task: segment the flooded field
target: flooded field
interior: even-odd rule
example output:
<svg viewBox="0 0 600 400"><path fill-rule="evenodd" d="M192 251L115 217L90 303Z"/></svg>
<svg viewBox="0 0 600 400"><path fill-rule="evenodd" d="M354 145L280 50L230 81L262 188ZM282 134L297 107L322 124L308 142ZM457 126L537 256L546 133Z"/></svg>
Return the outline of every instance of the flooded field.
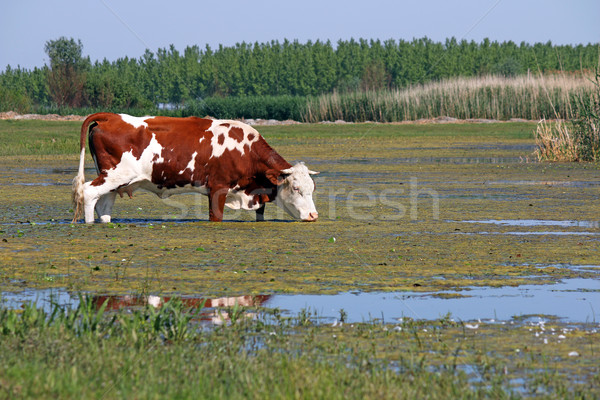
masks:
<svg viewBox="0 0 600 400"><path fill-rule="evenodd" d="M208 199L199 195L179 195L162 201L150 193L136 192L133 199L117 199L111 224L71 223L70 189L78 161L77 123L65 124L66 133L54 140L60 129L45 131L35 145L0 145L0 302L4 308L36 316L24 304L33 302L51 316L59 306L82 313L82 303L106 312L121 323L101 325L111 333L129 326L128 318L158 318L169 299L178 298L185 307L202 308L193 317L211 326L231 326L231 331L190 329L194 353L199 350L195 341L217 340L219 353L233 345L248 350L248 339L257 341L273 355L311 353L317 358L303 370L313 371L323 357L347 366L350 359L358 372L373 362L382 367L372 376L393 372L392 379L414 379L428 383L442 376L450 382L464 378L464 387L494 391L497 385L514 394L577 393L597 393L600 304L600 203L600 172L597 164L532 162L534 124L376 125L307 125L260 128L267 141L290 162L303 161L317 172L315 200L320 219L313 223L293 222L273 204L266 205L265 222L257 223L253 212L225 210L225 223L208 223ZM26 125L7 126L19 135L38 135ZM234 325L240 314L241 306L251 325ZM96 176L89 158L86 171L87 181ZM114 340L132 340L128 333L119 331ZM8 314L0 314L8 327L15 326ZM244 355L243 362L256 363L259 358ZM232 360L239 364L240 353L231 353Z"/></svg>
<svg viewBox="0 0 600 400"><path fill-rule="evenodd" d="M1 279L4 293L55 288L70 292L196 297L276 295L318 295L322 297L297 297L298 305L310 307L331 301L350 312L361 303L360 318L390 313L390 317L434 318L449 312L463 319L490 318L497 309L503 319L530 313L553 314L548 302L562 303L564 296L544 297L539 307L505 307L516 291L553 294L563 293L562 285L584 281L572 291L585 293L591 304L598 304L598 257L600 176L597 165L530 162L533 147L531 139L503 133L500 138L491 126L481 126L482 134L450 135L437 127L428 134L393 137L393 133L369 134L378 127L366 125L356 133L324 133L301 141L296 135L263 129L266 139L290 161L302 160L319 172L315 198L320 217L316 224L292 222L276 205L267 205L266 222L256 223L252 212L226 210L224 224L207 223L207 199L199 195L178 195L162 201L150 193L137 192L133 199L117 199L111 225L71 224L70 185L77 162L74 156L4 156L0 176ZM558 317L592 321L599 320L600 305L594 308L573 304L582 314L576 318L565 312ZM377 307L384 292L402 301L396 311ZM415 299L428 312L413 313L406 299ZM95 176L90 159L86 173L88 180ZM477 299L479 315L466 298ZM338 295L329 300L322 295Z"/></svg>

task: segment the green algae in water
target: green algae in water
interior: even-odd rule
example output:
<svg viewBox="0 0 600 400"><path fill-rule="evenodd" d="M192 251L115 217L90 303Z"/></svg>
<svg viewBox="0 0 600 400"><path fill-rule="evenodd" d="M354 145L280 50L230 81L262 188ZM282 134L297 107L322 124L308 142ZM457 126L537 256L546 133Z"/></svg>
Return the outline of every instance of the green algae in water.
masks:
<svg viewBox="0 0 600 400"><path fill-rule="evenodd" d="M207 198L197 195L174 196L164 202L149 194L137 192L132 200L118 199L113 213L114 223L107 226L71 224L69 166L76 166L78 156L6 156L2 160L6 173L0 175L0 185L10 185L10 190L0 191L0 200L9 206L0 211L0 222L3 231L1 276L7 288L32 287L57 287L109 293L149 292L167 294L337 293L347 291L402 291L442 292L459 288L550 283L566 278L581 276L581 271L547 270L541 280L537 266L561 263L594 264L597 238L585 233L595 227L553 227L555 232L573 232L563 236L546 234L550 227L526 227L534 235L510 235L516 228L498 225L484 229L463 220L551 220L594 221L600 210L594 186L524 185L513 182L528 181L594 181L599 169L590 164L548 164L516 162L532 144L531 133L514 135L511 129L525 133L523 125L500 124L496 126L419 127L417 136L404 127L365 125L345 129L318 127L318 133L298 143L298 137L315 126L307 125L266 130L271 143L285 158L301 160L310 155L320 169L315 200L321 217L315 225L292 222L274 205L267 206L265 223L255 223L253 213L226 211L224 224L207 223ZM422 157L457 158L500 157L509 161L498 164L443 164ZM421 162L398 164L386 161L402 157ZM14 183L51 182L57 185L23 186ZM381 162L365 164L351 161L375 158ZM443 275L445 280L431 279Z"/></svg>

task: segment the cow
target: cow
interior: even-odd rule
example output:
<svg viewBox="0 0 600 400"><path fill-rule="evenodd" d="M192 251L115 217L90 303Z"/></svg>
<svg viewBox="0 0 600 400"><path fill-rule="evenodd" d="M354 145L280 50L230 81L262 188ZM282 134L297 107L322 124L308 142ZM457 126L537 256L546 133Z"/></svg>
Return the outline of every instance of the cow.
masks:
<svg viewBox="0 0 600 400"><path fill-rule="evenodd" d="M316 186L311 176L318 173L310 170L301 162L293 166L268 145L262 136L252 127L239 121L192 117L182 118L152 116L136 117L124 114L97 113L87 117L82 125L80 135L80 159L78 173L73 180L72 197L75 223L83 212L86 223L94 223L94 209L98 215L100 222L110 222L112 209L117 195L128 194L130 198L135 190L143 189L164 198L180 193L194 192L209 196L209 221L222 221L224 206L234 209L255 210L257 222L264 220L265 203L274 201L292 217L304 221L315 221L319 217L312 198ZM85 182L84 172L86 135L98 176L90 182Z"/></svg>

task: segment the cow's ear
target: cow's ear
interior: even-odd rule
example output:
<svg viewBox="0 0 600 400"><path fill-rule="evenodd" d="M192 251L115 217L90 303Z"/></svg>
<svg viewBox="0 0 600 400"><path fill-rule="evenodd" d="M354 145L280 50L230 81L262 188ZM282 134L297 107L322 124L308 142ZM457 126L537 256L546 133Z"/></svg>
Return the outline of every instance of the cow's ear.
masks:
<svg viewBox="0 0 600 400"><path fill-rule="evenodd" d="M281 174L281 171L274 169L270 169L265 172L265 175L269 181L275 185L279 185L283 183L283 178Z"/></svg>

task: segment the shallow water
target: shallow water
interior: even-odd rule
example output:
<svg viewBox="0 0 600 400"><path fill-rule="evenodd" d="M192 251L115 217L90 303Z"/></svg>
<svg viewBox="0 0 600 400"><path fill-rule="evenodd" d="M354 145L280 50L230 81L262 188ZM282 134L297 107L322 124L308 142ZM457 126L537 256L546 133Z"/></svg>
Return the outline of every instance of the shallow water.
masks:
<svg viewBox="0 0 600 400"><path fill-rule="evenodd" d="M304 310L314 313L321 322L331 322L340 318L340 310L344 310L346 322L360 322L378 319L392 323L404 317L421 320L435 320L450 314L453 319L466 321L481 320L507 321L517 317L536 315L554 316L566 322L579 322L590 323L600 321L600 279L567 279L558 283L547 285L523 285L516 287L468 287L460 291L445 291L436 293L406 292L367 293L349 292L332 295L291 295L245 296L214 298L183 298L184 305L196 307L204 303L207 308L232 306L236 304L244 306L259 306L269 308L277 308L294 317ZM26 290L19 293L2 293L2 303L9 308L19 308L24 302L35 302L47 311L51 310L53 303L69 307L76 307L79 302L78 297L62 289ZM125 309L149 304L158 307L170 299L158 296L137 297L133 296L94 296L94 303L98 306L108 300L108 310Z"/></svg>
<svg viewBox="0 0 600 400"><path fill-rule="evenodd" d="M563 220L547 220L525 219L520 220L477 220L457 221L462 223L483 224L489 224L507 226L532 227L535 226L547 226L570 227L596 228L600 228L600 221L585 221Z"/></svg>
<svg viewBox="0 0 600 400"><path fill-rule="evenodd" d="M540 181L518 180L495 180L487 182L487 184L492 185L533 185L552 186L575 187L595 187L600 186L600 181Z"/></svg>
<svg viewBox="0 0 600 400"><path fill-rule="evenodd" d="M324 317L339 318L339 310L344 309L348 314L348 321L365 321L374 318L381 318L392 321L397 318L406 317L431 320L443 317L448 313L456 320L494 319L498 321L505 321L515 317L527 315L551 315L572 322L589 322L600 321L600 280L580 279L571 279L551 285L524 285L517 287L487 288L469 288L465 291L437 293L435 297L430 294L404 292L396 293L344 293L332 296L306 295L284 296L274 296L263 305L270 307L278 307L289 311L293 314L297 313L303 308L314 310ZM451 298L438 298L440 294L460 294L469 297Z"/></svg>

